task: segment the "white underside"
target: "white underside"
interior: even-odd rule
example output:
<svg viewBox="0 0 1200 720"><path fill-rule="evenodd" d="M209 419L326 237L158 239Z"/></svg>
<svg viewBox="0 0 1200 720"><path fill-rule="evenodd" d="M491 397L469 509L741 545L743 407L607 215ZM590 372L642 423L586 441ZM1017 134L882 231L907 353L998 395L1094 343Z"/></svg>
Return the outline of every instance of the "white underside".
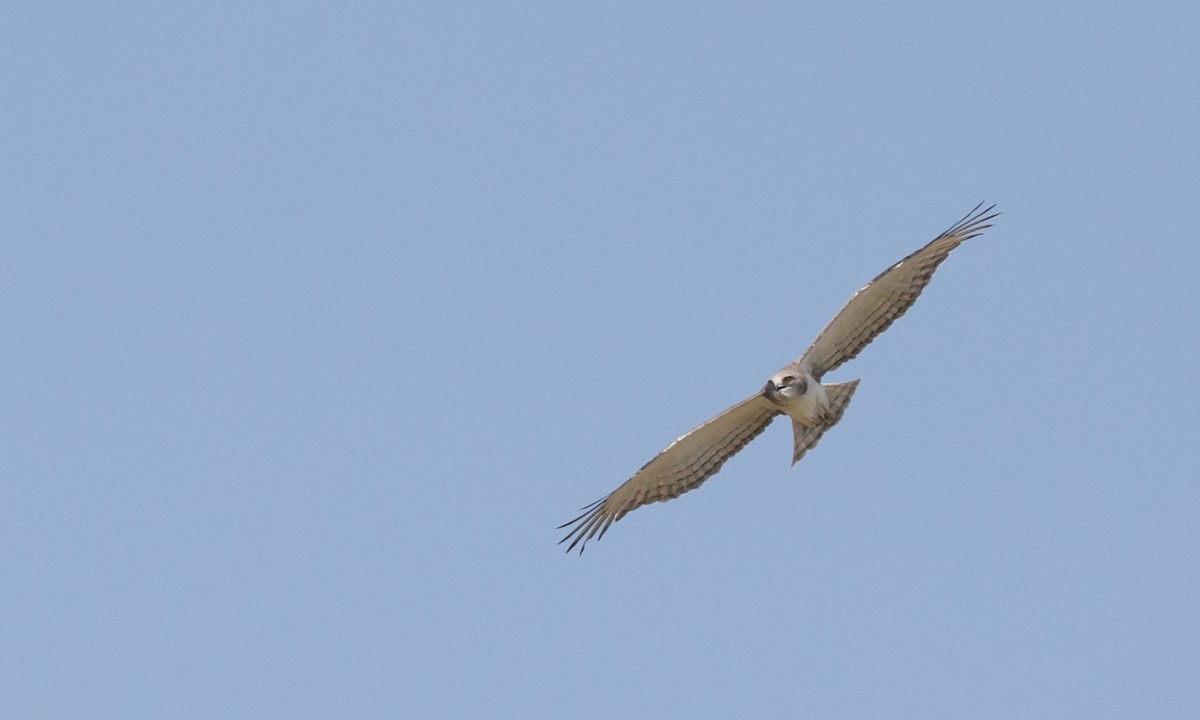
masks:
<svg viewBox="0 0 1200 720"><path fill-rule="evenodd" d="M819 419L824 416L829 404L824 387L818 382L809 380L807 393L795 398L784 398L784 402L780 404L780 409L794 420L806 426L812 427L822 424Z"/></svg>

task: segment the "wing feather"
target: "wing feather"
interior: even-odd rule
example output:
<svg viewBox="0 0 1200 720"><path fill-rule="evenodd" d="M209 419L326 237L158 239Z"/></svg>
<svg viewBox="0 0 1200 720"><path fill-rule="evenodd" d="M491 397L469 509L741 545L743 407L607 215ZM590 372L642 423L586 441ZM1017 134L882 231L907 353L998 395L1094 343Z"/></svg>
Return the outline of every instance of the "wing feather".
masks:
<svg viewBox="0 0 1200 720"><path fill-rule="evenodd" d="M581 554L589 539L599 540L613 523L640 506L675 498L700 485L719 470L725 462L761 433L779 413L778 409L760 394L756 394L721 413L676 440L609 495L582 509L582 514L558 527L571 529L559 543L570 541L568 553L579 544Z"/></svg>
<svg viewBox="0 0 1200 720"><path fill-rule="evenodd" d="M935 270L957 246L981 233L998 213L992 213L994 205L983 210L981 203L961 220L928 244L890 267L855 293L796 363L807 368L818 379L859 354L868 344L908 310L929 282Z"/></svg>

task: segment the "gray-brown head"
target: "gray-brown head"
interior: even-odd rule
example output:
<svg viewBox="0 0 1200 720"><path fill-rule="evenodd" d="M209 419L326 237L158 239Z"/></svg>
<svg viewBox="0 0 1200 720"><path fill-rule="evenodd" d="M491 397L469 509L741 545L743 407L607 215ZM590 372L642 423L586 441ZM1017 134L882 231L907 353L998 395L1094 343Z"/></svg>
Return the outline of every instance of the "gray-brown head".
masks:
<svg viewBox="0 0 1200 720"><path fill-rule="evenodd" d="M808 392L808 374L794 368L784 368L769 379L763 389L763 393L769 400L777 405L796 400Z"/></svg>

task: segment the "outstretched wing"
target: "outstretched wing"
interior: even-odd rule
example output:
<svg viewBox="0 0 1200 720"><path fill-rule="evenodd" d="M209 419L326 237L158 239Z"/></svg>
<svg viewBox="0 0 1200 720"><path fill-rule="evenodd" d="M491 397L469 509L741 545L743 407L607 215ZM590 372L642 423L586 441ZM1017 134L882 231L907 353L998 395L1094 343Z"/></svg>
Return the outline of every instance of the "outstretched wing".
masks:
<svg viewBox="0 0 1200 720"><path fill-rule="evenodd" d="M995 206L981 210L982 203L964 218L925 246L889 268L856 292L849 301L823 330L796 364L807 368L817 379L858 355L860 351L908 310L929 282L935 270L958 245L980 234L998 213L989 214Z"/></svg>
<svg viewBox="0 0 1200 720"><path fill-rule="evenodd" d="M676 440L609 495L584 508L581 515L561 525L560 529L570 526L570 531L559 543L569 541L568 552L581 542L580 553L592 537L599 540L611 524L642 505L672 499L700 485L719 470L725 462L765 429L780 411L759 393L721 413Z"/></svg>

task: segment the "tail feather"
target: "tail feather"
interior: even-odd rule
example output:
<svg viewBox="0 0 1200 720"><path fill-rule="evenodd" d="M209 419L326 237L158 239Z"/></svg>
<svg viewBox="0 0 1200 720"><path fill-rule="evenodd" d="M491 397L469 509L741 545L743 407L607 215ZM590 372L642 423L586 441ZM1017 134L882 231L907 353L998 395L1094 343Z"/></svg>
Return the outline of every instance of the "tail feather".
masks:
<svg viewBox="0 0 1200 720"><path fill-rule="evenodd" d="M808 427L793 420L794 444L793 465L801 459L807 451L817 445L825 431L837 423L841 419L860 381L854 380L846 383L828 384L823 386L825 390L829 403L828 413L823 424L815 427Z"/></svg>

